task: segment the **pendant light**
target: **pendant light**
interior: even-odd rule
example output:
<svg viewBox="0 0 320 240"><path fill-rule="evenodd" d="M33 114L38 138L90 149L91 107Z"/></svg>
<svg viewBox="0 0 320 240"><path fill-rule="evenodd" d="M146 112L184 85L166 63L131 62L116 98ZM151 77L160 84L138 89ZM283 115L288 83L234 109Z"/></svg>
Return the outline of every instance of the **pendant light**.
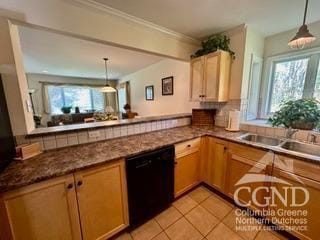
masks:
<svg viewBox="0 0 320 240"><path fill-rule="evenodd" d="M116 92L116 89L112 87L108 84L108 75L107 62L109 59L107 58L103 58L103 59L105 62L106 79L106 85L99 90L102 92L108 93L112 92Z"/></svg>
<svg viewBox="0 0 320 240"><path fill-rule="evenodd" d="M296 49L303 49L305 45L310 43L317 39L310 33L306 24L306 18L308 6L308 1L310 0L306 0L306 2L304 14L303 24L299 29L295 36L288 44L291 48Z"/></svg>

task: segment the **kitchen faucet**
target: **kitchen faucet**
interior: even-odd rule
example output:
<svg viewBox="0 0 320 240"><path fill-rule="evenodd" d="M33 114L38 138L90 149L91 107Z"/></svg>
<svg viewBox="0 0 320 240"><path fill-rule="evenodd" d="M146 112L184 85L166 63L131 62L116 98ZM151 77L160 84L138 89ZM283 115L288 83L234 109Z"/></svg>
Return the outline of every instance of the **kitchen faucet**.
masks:
<svg viewBox="0 0 320 240"><path fill-rule="evenodd" d="M298 132L298 129L292 129L290 126L286 131L286 135L285 135L287 139L291 139L293 135L297 132Z"/></svg>
<svg viewBox="0 0 320 240"><path fill-rule="evenodd" d="M313 133L309 133L310 139L310 143L314 144L318 141L316 141L318 136L316 135L318 134Z"/></svg>

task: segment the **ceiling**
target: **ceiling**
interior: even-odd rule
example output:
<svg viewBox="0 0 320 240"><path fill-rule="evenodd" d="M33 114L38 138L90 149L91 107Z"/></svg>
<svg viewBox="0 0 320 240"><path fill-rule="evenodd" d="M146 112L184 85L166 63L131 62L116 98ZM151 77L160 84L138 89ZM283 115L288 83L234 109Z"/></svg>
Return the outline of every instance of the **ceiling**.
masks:
<svg viewBox="0 0 320 240"><path fill-rule="evenodd" d="M101 79L105 78L105 72L103 57L109 57L108 65L109 79L119 79L124 76L137 71L155 63L163 59L162 57L120 48L62 35L50 32L37 30L30 28L21 26L19 29L25 69L27 73L34 73L86 78L96 78Z"/></svg>
<svg viewBox="0 0 320 240"><path fill-rule="evenodd" d="M251 26L265 36L271 35L298 27L302 24L305 0L133 0L93 0L99 3L107 5L111 7L129 14L194 38L202 38L212 34L221 32L245 23ZM320 19L319 8L320 10L320 0L310 0L309 3L307 22L314 22Z"/></svg>

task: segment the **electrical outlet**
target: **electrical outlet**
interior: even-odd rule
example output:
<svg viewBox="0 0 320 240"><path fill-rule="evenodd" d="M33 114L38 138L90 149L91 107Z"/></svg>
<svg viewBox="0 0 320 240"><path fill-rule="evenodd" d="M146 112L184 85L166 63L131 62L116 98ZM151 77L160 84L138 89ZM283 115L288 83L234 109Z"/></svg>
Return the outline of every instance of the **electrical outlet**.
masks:
<svg viewBox="0 0 320 240"><path fill-rule="evenodd" d="M99 138L100 136L100 132L98 131L89 131L88 134L89 138Z"/></svg>

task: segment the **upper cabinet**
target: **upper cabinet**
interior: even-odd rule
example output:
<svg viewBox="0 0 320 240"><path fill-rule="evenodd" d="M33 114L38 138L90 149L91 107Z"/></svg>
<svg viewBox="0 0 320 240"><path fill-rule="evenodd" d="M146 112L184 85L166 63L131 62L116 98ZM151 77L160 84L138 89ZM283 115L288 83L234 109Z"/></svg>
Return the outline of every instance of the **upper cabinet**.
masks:
<svg viewBox="0 0 320 240"><path fill-rule="evenodd" d="M224 51L220 50L198 58L196 58L191 60L190 67L191 71L190 76L190 95L191 101L212 102L224 102L228 101L229 80L230 76L231 57L229 53Z"/></svg>

